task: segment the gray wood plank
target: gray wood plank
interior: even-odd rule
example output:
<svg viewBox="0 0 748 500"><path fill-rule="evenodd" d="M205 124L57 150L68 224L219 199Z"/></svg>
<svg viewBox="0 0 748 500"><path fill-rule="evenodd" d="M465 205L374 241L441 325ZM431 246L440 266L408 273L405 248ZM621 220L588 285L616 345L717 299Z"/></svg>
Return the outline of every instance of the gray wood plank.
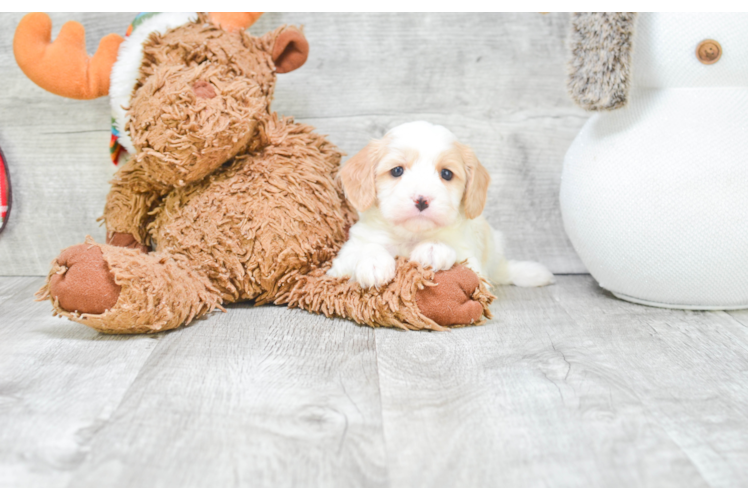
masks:
<svg viewBox="0 0 748 500"><path fill-rule="evenodd" d="M734 320L747 327L748 327L748 309L728 311L726 313L730 315ZM746 343L748 346L748 339L746 339Z"/></svg>
<svg viewBox="0 0 748 500"><path fill-rule="evenodd" d="M110 417L158 340L159 336L105 336L83 326L51 316L49 303L33 303L33 294L44 281L39 278L0 278L0 486L32 486L57 487L66 485L89 451L91 440L98 430Z"/></svg>
<svg viewBox="0 0 748 500"><path fill-rule="evenodd" d="M674 311L640 306L619 301L600 289L590 277L560 277L557 285L542 289L503 288L493 310L497 318L484 326L434 333L377 330L377 348L387 456L391 482L396 486L748 486L748 329L726 313Z"/></svg>
<svg viewBox="0 0 748 500"><path fill-rule="evenodd" d="M167 335L155 350L112 418L97 432L88 455L70 484L75 486L383 486L387 480L373 330L341 321L271 306L256 308L246 305L234 305L224 314L218 314Z"/></svg>
<svg viewBox="0 0 748 500"><path fill-rule="evenodd" d="M40 278L0 278L0 485L5 486L551 486L747 486L748 482L748 319L746 312L693 312L650 308L619 301L603 291L588 276L561 276L557 285L542 289L501 288L493 310L497 317L486 325L441 333L374 330L282 308L239 305L164 336L105 336L48 314L48 304L32 303L31 294L42 283Z"/></svg>
<svg viewBox="0 0 748 500"><path fill-rule="evenodd" d="M260 34L284 23L303 24L312 48L308 62L300 71L280 76L273 109L317 127L350 155L359 150L369 139L406 120L425 119L449 126L464 142L472 146L493 177L486 214L490 222L506 233L509 255L542 261L557 273L585 272L564 233L558 209L558 190L563 155L587 116L566 98L564 80L564 38L568 21L565 14L510 13L476 14L399 14L267 13L251 31ZM15 207L8 227L0 239L0 275L45 275L52 258L64 247L82 241L87 233L101 240L105 233L94 220L101 214L113 169L108 159L109 117L107 98L79 102L50 95L29 82L15 64L11 48L13 31L22 14L0 14L0 108L0 144L6 153L15 185ZM78 14L52 13L54 35L65 20L79 19L88 31L87 48L93 52L100 37L109 32L123 33L133 14Z"/></svg>

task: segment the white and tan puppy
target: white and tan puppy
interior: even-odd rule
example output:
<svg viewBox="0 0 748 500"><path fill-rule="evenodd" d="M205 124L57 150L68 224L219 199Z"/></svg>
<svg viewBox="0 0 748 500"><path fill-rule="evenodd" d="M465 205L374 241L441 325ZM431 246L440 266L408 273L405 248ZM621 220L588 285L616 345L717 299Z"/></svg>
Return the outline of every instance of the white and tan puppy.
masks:
<svg viewBox="0 0 748 500"><path fill-rule="evenodd" d="M345 163L340 173L346 196L359 212L359 221L351 227L349 240L344 244L327 274L336 277L349 277L364 287L380 286L393 279L395 272L395 256L406 257L436 271L449 269L457 262L467 261L468 267L495 284L512 284L528 287L548 285L553 282L553 275L540 263L508 261L504 258L501 233L492 229L481 214L485 205L490 177L470 148L459 143L454 135L444 127L421 121L396 126L380 140L373 140L361 151Z"/></svg>

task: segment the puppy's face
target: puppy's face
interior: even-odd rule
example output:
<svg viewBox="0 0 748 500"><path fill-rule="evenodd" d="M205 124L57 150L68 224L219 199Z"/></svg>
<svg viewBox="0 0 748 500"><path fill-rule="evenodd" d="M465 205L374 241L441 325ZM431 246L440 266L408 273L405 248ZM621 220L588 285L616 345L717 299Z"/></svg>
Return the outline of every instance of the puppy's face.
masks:
<svg viewBox="0 0 748 500"><path fill-rule="evenodd" d="M363 150L346 162L340 174L347 195L354 207L363 212L376 204L387 221L391 224L417 233L454 224L461 217L476 218L484 208L490 178L486 170L478 161L470 148L459 143L454 135L445 128L425 122L412 122L393 128L383 139L371 141Z"/></svg>

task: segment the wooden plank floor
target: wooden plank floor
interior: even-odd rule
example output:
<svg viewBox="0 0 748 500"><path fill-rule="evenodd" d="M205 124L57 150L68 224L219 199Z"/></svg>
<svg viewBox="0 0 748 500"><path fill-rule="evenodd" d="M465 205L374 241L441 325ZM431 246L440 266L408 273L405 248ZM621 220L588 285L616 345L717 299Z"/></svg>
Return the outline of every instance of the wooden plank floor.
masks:
<svg viewBox="0 0 748 500"><path fill-rule="evenodd" d="M634 305L614 299L587 276L560 276L556 285L542 289L501 288L493 310L497 318L484 325L441 333L377 330L277 307L255 308L239 304L175 332L156 336L106 336L49 314L49 304L30 301L42 278L0 278L0 486L559 486L748 486L748 313L674 311Z"/></svg>

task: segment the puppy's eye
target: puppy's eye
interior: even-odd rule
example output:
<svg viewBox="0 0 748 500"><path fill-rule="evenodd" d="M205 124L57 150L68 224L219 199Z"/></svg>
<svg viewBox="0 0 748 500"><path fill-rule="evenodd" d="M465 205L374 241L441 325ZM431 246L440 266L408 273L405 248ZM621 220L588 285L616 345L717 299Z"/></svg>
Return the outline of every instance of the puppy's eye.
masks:
<svg viewBox="0 0 748 500"><path fill-rule="evenodd" d="M448 169L442 169L441 172L441 176L444 180L449 181L453 178L453 172Z"/></svg>
<svg viewBox="0 0 748 500"><path fill-rule="evenodd" d="M399 166L392 168L390 172L393 177L400 177L404 172L404 170L402 166Z"/></svg>

